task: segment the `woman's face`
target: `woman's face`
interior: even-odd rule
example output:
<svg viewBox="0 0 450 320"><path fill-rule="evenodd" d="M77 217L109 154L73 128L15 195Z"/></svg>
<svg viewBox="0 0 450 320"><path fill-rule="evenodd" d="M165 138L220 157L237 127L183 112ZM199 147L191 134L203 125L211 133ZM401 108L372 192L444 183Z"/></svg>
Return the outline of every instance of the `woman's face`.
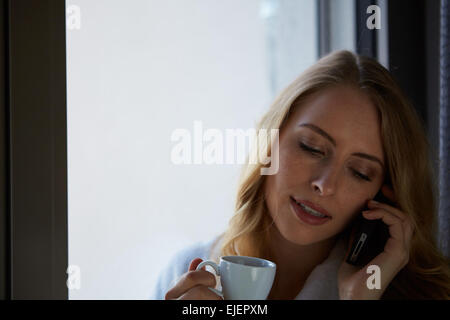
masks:
<svg viewBox="0 0 450 320"><path fill-rule="evenodd" d="M340 233L376 194L384 181L384 161L379 118L375 107L364 93L348 86L339 86L324 90L309 97L293 111L285 125L280 131L279 142L279 170L277 174L266 176L265 191L266 204L277 228L283 237L289 241L301 245L306 245L328 239ZM319 219L297 213L300 206L293 199L310 207L315 206L328 214L328 218Z"/></svg>

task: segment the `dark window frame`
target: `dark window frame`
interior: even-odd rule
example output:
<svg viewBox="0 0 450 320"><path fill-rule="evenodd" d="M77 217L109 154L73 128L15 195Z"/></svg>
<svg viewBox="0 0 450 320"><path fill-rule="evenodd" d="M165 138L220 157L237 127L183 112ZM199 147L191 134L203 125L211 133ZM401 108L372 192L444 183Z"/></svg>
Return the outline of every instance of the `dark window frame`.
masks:
<svg viewBox="0 0 450 320"><path fill-rule="evenodd" d="M67 144L66 95L66 66L65 1L51 0L28 1L24 0L1 0L0 13L3 19L0 29L0 37L1 65L0 72L1 82L0 153L2 157L1 178L2 203L0 215L1 246L0 267L1 277L0 294L3 299L68 299L68 291L66 283L68 260L67 203Z"/></svg>
<svg viewBox="0 0 450 320"><path fill-rule="evenodd" d="M8 201L9 197L9 173L8 175L9 161L8 153L9 147L9 139L8 135L9 129L9 109L8 92L9 92L7 75L8 73L8 61L7 28L8 24L7 13L7 4L5 0L0 3L0 95L0 148L0 159L1 157L0 177L1 181L0 186L0 273L0 299L9 299L11 290L9 278L10 273L10 266L9 262L10 252L9 242L10 236L9 229L9 205Z"/></svg>

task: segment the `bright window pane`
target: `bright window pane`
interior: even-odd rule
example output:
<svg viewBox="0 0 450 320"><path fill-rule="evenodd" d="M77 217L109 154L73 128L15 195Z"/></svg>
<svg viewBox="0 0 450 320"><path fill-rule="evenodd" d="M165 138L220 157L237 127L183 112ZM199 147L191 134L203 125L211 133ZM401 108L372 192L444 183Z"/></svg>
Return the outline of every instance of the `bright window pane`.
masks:
<svg viewBox="0 0 450 320"><path fill-rule="evenodd" d="M171 154L174 144L170 137L176 129L185 129L193 134L195 121L200 121L204 130L215 128L224 133L226 129L251 129L280 90L317 59L315 1L207 0L132 0L75 0L68 2L67 59L68 83L68 140L69 264L80 267L80 288L69 290L69 299L147 299L159 272L176 250L197 241L210 239L225 229L232 214L240 164L180 165L172 163Z"/></svg>

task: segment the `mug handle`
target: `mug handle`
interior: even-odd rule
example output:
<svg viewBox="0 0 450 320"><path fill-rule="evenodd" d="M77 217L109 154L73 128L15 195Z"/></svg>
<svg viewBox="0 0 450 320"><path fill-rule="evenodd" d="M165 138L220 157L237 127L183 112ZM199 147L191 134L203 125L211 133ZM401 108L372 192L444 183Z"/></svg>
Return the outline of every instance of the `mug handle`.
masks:
<svg viewBox="0 0 450 320"><path fill-rule="evenodd" d="M215 272L216 272L217 276L220 276L220 269L218 265L214 262L210 260L209 260L201 262L197 267L196 270L199 270L206 265L212 266ZM220 291L216 289L209 287L207 288L209 289L215 293L223 298L223 293Z"/></svg>

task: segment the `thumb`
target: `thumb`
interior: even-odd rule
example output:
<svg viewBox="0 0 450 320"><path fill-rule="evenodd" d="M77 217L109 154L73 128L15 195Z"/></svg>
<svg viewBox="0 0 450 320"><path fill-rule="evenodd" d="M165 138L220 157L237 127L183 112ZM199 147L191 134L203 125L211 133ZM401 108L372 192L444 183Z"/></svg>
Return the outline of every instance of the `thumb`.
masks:
<svg viewBox="0 0 450 320"><path fill-rule="evenodd" d="M195 271L197 267L203 260L200 258L196 258L192 260L190 264L188 272L189 271ZM202 270L206 270L204 266L202 269Z"/></svg>

